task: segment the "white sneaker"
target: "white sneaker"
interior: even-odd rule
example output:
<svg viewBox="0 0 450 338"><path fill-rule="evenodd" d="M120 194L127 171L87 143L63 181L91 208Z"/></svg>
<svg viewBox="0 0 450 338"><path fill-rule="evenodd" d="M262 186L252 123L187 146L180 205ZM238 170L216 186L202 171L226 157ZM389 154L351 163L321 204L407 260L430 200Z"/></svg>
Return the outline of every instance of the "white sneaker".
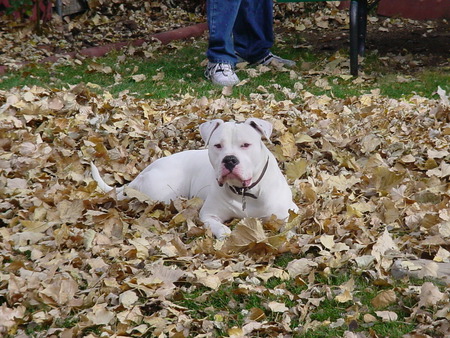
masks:
<svg viewBox="0 0 450 338"><path fill-rule="evenodd" d="M238 84L240 81L233 69L232 65L225 63L214 63L208 62L207 67L205 71L205 75L207 79L211 80L213 84L224 86L232 86Z"/></svg>
<svg viewBox="0 0 450 338"><path fill-rule="evenodd" d="M253 65L251 66L260 65L268 65L272 63L272 62L280 64L289 68L295 66L296 62L292 60L286 59L284 59L278 56L271 53L270 52L267 56L256 62L250 65ZM244 62L245 60L237 54L238 60L238 62Z"/></svg>

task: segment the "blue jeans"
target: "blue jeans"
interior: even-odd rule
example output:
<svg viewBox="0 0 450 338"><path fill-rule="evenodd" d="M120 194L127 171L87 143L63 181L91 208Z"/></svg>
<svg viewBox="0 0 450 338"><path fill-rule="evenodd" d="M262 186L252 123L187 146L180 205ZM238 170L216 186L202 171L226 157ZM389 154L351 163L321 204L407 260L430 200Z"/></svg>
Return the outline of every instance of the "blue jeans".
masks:
<svg viewBox="0 0 450 338"><path fill-rule="evenodd" d="M268 55L274 41L273 28L273 4L272 0L207 0L207 13L209 33L209 44L207 52L208 61L215 63L227 63L234 66L237 62L236 53L245 60L251 63L257 62Z"/></svg>

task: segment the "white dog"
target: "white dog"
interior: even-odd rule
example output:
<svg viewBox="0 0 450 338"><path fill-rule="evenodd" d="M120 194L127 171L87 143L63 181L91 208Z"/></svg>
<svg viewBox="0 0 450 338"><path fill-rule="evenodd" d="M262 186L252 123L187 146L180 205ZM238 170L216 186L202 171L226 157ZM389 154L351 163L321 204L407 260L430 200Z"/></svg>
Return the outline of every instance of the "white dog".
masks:
<svg viewBox="0 0 450 338"><path fill-rule="evenodd" d="M169 202L179 197L189 198L198 197L203 199L204 203L200 211L200 219L218 239L223 239L230 233L230 229L223 224L227 220L246 217L267 218L273 215L280 219L286 219L290 210L298 210L292 199L292 193L273 155L263 143L262 137L269 139L273 128L269 122L251 117L243 123L227 122L218 119L203 123L200 127L200 133L208 148L204 150L188 150L157 160L140 173L128 186L145 194L155 200ZM92 164L92 176L102 190L106 192L114 189L103 181L96 166ZM124 198L122 186L117 190L119 200Z"/></svg>

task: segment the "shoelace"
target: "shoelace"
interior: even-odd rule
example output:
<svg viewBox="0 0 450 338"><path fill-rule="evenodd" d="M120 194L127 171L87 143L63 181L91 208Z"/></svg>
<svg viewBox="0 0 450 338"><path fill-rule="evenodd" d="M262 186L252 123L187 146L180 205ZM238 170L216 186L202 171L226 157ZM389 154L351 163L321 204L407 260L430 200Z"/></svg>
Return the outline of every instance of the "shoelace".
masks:
<svg viewBox="0 0 450 338"><path fill-rule="evenodd" d="M264 59L258 62L260 64L266 64L266 62L267 62L271 59L275 59L274 55L271 53L269 53Z"/></svg>
<svg viewBox="0 0 450 338"><path fill-rule="evenodd" d="M221 72L225 74L225 72L231 72L232 70L230 65L222 63L218 63L212 66L213 67L208 68L207 72L210 77L212 73Z"/></svg>

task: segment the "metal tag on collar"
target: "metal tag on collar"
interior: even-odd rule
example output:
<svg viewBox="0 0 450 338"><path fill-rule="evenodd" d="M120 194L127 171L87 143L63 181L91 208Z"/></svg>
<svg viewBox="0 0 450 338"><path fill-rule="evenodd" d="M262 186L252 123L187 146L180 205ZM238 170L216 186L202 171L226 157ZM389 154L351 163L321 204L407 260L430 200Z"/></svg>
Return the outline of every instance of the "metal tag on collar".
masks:
<svg viewBox="0 0 450 338"><path fill-rule="evenodd" d="M245 211L246 207L246 190L248 190L244 188L243 190L242 188L242 211Z"/></svg>

